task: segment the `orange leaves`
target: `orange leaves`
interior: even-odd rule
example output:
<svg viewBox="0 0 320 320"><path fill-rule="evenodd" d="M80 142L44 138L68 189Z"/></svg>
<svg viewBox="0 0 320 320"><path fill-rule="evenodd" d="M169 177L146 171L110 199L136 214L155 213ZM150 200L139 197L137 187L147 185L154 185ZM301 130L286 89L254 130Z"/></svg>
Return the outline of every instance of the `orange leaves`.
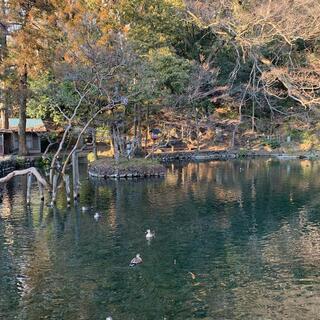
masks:
<svg viewBox="0 0 320 320"><path fill-rule="evenodd" d="M52 6L46 1L40 1L30 2L27 6L25 2L12 1L8 10L5 16L6 20L15 27L10 28L8 42L8 55L4 63L9 66L15 66L15 69L19 74L26 64L27 64L29 73L37 73L46 68L50 59L51 52L54 47L52 44L53 40L53 30L51 23L55 23L55 18L52 14Z"/></svg>

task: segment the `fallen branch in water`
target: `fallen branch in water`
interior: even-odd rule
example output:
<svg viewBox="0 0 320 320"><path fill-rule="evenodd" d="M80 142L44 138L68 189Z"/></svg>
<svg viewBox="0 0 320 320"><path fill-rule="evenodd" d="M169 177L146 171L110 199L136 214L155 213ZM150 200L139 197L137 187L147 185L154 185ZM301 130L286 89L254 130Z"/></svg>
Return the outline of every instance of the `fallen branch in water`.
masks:
<svg viewBox="0 0 320 320"><path fill-rule="evenodd" d="M0 184L3 184L7 182L14 177L17 176L25 175L30 174L34 175L38 182L44 187L48 189L50 189L48 184L47 181L46 181L35 167L31 167L31 168L20 170L16 170L10 173L6 176L2 178L0 178Z"/></svg>

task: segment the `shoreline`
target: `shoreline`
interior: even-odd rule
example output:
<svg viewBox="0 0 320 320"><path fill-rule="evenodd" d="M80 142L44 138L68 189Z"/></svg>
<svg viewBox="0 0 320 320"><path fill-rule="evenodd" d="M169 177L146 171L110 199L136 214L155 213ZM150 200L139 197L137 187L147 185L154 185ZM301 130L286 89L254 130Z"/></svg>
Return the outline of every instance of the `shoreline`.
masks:
<svg viewBox="0 0 320 320"><path fill-rule="evenodd" d="M235 159L244 159L266 157L276 158L280 160L291 160L304 159L315 160L320 159L320 153L315 151L303 152L297 152L297 154L291 154L282 152L256 151L242 150L236 149L238 150L208 150L192 151L186 150L158 153L153 155L151 159L155 160L164 165L169 163L178 161L185 162L199 162L204 161L219 160L223 161ZM41 158L41 156L31 156L21 157L13 155L15 156L10 156L0 157L0 176L3 176L15 170L35 166L37 159ZM148 172L146 174L132 173L114 174L108 175L108 178L126 178L154 176L164 176L163 172L158 173ZM92 177L103 178L106 176L94 171L89 168L87 173Z"/></svg>
<svg viewBox="0 0 320 320"><path fill-rule="evenodd" d="M305 154L294 155L276 152L266 152L248 151L244 153L243 150L221 150L217 151L207 150L198 152L194 151L186 151L162 153L153 155L153 157L147 160L143 158L136 158L132 160L123 160L116 164L114 160L110 158L102 158L89 165L88 170L88 175L93 178L106 179L129 179L136 178L159 177L165 176L165 165L175 162L189 163L187 162L203 162L215 160L220 161L239 159L244 159L270 157L282 160L311 159L311 155ZM318 154L315 158L314 154L312 159L319 159Z"/></svg>
<svg viewBox="0 0 320 320"><path fill-rule="evenodd" d="M298 154L292 154L277 152L259 151L237 150L203 150L201 151L184 151L170 152L154 154L152 158L164 163L168 163L176 161L187 161L194 162L198 161L219 160L244 159L248 158L263 157L273 157L282 160L305 159L320 159L320 155L315 153L302 152Z"/></svg>
<svg viewBox="0 0 320 320"><path fill-rule="evenodd" d="M6 156L0 158L0 176L3 176L15 170L21 169L25 169L34 166L39 158L41 158L41 156L28 156L24 157L14 156Z"/></svg>

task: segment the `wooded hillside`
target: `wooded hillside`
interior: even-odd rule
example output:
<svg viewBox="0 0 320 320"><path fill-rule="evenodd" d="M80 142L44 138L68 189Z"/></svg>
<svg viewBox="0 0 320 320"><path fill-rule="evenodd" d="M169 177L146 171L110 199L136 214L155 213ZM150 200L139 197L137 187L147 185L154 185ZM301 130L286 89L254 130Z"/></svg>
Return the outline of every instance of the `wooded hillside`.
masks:
<svg viewBox="0 0 320 320"><path fill-rule="evenodd" d="M65 144L75 135L73 127L82 127L96 137L105 131L121 153L124 135L140 147L150 136L150 129L157 127L163 132L167 143L172 138L178 138L188 145L211 147L221 144L230 147L242 146L252 140L261 144L264 136L282 136L276 143L269 137L266 143L271 145L279 143L287 136L308 148L318 146L318 124L320 100L320 21L320 4L318 0L143 0L87 0L77 1L61 0L0 0L0 108L2 116L6 114L19 117L20 154L26 154L25 131L27 116L39 118L65 129Z"/></svg>

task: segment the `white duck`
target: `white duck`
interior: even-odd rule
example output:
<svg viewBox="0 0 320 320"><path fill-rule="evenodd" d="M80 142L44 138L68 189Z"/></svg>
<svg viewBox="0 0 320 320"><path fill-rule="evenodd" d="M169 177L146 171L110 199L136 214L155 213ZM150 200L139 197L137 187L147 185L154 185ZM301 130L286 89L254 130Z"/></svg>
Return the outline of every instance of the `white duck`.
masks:
<svg viewBox="0 0 320 320"><path fill-rule="evenodd" d="M113 320L111 316L110 316L105 319L107 320Z"/></svg>
<svg viewBox="0 0 320 320"><path fill-rule="evenodd" d="M94 215L94 218L97 222L99 220L100 216L100 215L97 211Z"/></svg>
<svg viewBox="0 0 320 320"><path fill-rule="evenodd" d="M155 237L155 233L153 230L152 233L150 229L147 229L146 234L146 239L149 240L153 239Z"/></svg>
<svg viewBox="0 0 320 320"><path fill-rule="evenodd" d="M131 260L131 261L129 265L131 267L135 266L142 263L143 261L139 253Z"/></svg>

